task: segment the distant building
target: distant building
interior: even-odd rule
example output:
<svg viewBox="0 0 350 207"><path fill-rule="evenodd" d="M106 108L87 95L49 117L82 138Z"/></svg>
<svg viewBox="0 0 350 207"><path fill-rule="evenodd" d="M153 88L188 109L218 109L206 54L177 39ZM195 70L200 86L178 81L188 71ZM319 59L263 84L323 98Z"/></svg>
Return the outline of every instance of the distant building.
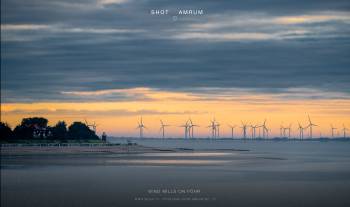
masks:
<svg viewBox="0 0 350 207"><path fill-rule="evenodd" d="M33 138L39 138L44 139L52 136L52 134L51 129L50 129L46 127L40 127L36 125L34 125L33 136Z"/></svg>
<svg viewBox="0 0 350 207"><path fill-rule="evenodd" d="M105 132L103 132L102 137L102 141L106 142L107 140L107 136Z"/></svg>

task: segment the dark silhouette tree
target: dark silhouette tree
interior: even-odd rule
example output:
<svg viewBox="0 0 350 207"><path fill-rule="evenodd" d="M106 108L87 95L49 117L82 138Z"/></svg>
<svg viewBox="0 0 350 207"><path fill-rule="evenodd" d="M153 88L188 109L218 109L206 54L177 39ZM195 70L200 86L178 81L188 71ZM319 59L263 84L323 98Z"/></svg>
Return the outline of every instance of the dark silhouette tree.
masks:
<svg viewBox="0 0 350 207"><path fill-rule="evenodd" d="M53 139L59 139L63 140L67 138L67 132L68 134L67 127L67 126L65 122L63 121L59 121L53 128L52 126L52 131Z"/></svg>
<svg viewBox="0 0 350 207"><path fill-rule="evenodd" d="M15 139L32 139L33 137L33 133L34 129L30 127L26 127L21 125L17 125L13 131L13 135Z"/></svg>
<svg viewBox="0 0 350 207"><path fill-rule="evenodd" d="M75 122L71 124L68 129L68 137L71 139L99 139L97 135L96 135L94 131L90 130L90 128L85 124L81 122Z"/></svg>
<svg viewBox="0 0 350 207"><path fill-rule="evenodd" d="M46 118L38 117L34 117L30 118L23 118L21 124L15 127L14 131L14 137L18 139L32 139L33 137L33 133L36 127L37 128L47 128L48 121Z"/></svg>
<svg viewBox="0 0 350 207"><path fill-rule="evenodd" d="M99 138L94 131L90 129L87 125L81 122L75 122L69 126L67 131L67 124L63 121L59 121L55 126L51 127L48 126L48 121L46 118L38 117L34 117L30 118L24 118L20 125L16 126L12 133L11 128L7 124L0 122L0 126L1 140L5 139L10 137L14 139L34 139L34 134L42 138L61 139L61 140L68 139L77 139L82 140L95 139L99 139Z"/></svg>
<svg viewBox="0 0 350 207"><path fill-rule="evenodd" d="M30 127L35 127L46 128L48 123L48 120L46 118L38 117L33 117L31 118L23 118L21 124L21 126Z"/></svg>
<svg viewBox="0 0 350 207"><path fill-rule="evenodd" d="M13 133L10 127L7 123L0 122L0 140L8 140L12 138L13 134Z"/></svg>

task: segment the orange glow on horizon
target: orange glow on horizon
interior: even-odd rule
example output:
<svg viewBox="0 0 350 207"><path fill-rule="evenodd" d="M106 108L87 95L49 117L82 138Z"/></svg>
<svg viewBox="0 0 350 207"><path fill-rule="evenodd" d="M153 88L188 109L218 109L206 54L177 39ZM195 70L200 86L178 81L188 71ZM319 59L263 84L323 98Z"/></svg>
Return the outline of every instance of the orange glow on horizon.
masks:
<svg viewBox="0 0 350 207"><path fill-rule="evenodd" d="M345 124L349 129L350 125L350 100L342 99L298 100L284 100L272 95L260 95L245 93L235 97L225 96L204 97L192 94L176 92L153 91L146 89L128 90L128 93L138 93L138 95L147 96L148 99L138 101L132 100L127 100L116 102L89 102L59 103L55 102L21 103L9 103L1 104L1 120L8 123L13 127L20 123L21 119L25 117L40 116L47 118L50 126L63 119L69 124L75 121L83 121L85 117L87 120L98 124L97 131L100 135L104 130L108 135L119 136L138 136L137 123L141 115L147 128L144 133L146 137L160 137L160 119L171 126L166 128L166 134L170 137L183 137L184 131L179 126L183 124L190 118L201 127L195 128L195 137L210 137L210 131L208 126L211 119L215 118L221 125L221 137L231 137L231 130L227 124L240 125L242 121L252 124L261 124L267 118L267 126L272 129L272 136L278 136L280 124L286 126L292 123L292 137L298 136L297 128L298 120L304 126L308 125L307 112L311 117L313 122L319 126L314 128L314 136L330 136L330 123L339 129ZM235 137L241 136L241 129L235 128ZM305 131L305 138L308 133ZM92 95L87 93L82 95Z"/></svg>

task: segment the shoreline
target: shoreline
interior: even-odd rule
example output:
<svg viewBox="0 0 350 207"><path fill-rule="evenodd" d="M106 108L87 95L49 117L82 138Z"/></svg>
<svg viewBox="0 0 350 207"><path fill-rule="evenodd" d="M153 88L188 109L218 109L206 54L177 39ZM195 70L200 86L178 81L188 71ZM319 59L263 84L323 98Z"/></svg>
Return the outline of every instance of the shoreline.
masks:
<svg viewBox="0 0 350 207"><path fill-rule="evenodd" d="M20 156L49 155L84 155L88 154L92 155L115 154L129 154L152 153L161 153L184 152L195 152L202 151L206 152L211 151L223 151L242 152L246 152L251 150L245 149L228 148L222 149L221 148L215 149L206 149L196 150L192 148L187 148L179 147L175 148L163 147L153 147L141 145L135 143L121 144L120 143L114 144L106 143L102 144L77 143L73 144L4 144L0 145L1 157L12 156Z"/></svg>
<svg viewBox="0 0 350 207"><path fill-rule="evenodd" d="M131 144L49 144L18 144L14 145L6 145L8 146L1 145L1 157L6 156L39 155L69 155L80 154L78 155L87 154L118 154L141 153L147 153L154 152L161 153L182 151L179 149L164 148L148 147L144 146L135 144L129 145Z"/></svg>

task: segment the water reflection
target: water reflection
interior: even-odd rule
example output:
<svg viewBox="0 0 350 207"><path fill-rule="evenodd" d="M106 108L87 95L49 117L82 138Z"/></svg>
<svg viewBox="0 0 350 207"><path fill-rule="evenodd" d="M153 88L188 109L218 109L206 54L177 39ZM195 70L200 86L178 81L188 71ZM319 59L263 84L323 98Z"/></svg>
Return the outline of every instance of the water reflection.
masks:
<svg viewBox="0 0 350 207"><path fill-rule="evenodd" d="M168 157L199 157L222 156L234 155L234 153L230 153L216 152L180 152L176 153L146 153L142 155L145 156L151 156Z"/></svg>
<svg viewBox="0 0 350 207"><path fill-rule="evenodd" d="M184 164L184 165L188 164L195 165L204 165L221 164L230 162L231 161L219 160L196 160L194 159L188 160L166 159L150 159L146 160L141 159L137 160L112 160L106 161L110 163L130 164L154 164L173 165L179 165Z"/></svg>

